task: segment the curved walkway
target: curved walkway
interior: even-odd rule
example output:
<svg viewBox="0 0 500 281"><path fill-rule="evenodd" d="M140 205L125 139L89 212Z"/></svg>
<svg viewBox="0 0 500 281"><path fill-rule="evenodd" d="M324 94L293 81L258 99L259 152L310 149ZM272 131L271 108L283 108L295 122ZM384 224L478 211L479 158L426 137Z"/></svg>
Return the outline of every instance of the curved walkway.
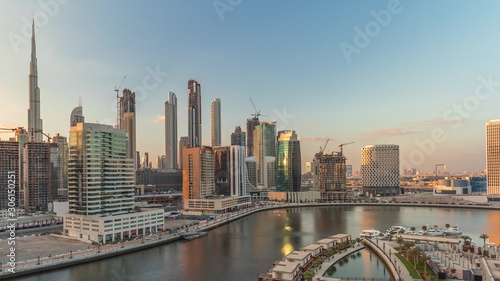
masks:
<svg viewBox="0 0 500 281"><path fill-rule="evenodd" d="M323 262L323 263L318 271L314 277L313 280L321 280L325 281L330 280L335 280L335 279L323 277L323 276L328 269L333 265L346 256L347 256L364 248L366 247L362 245L351 247L350 247L345 250L345 251L337 253L328 261Z"/></svg>
<svg viewBox="0 0 500 281"><path fill-rule="evenodd" d="M376 241L372 241L369 239L364 239L364 244L371 249L377 254L390 270L391 273L397 277L399 276L399 281L410 281L414 280L405 266L394 254L398 252L386 241L377 239L373 239Z"/></svg>

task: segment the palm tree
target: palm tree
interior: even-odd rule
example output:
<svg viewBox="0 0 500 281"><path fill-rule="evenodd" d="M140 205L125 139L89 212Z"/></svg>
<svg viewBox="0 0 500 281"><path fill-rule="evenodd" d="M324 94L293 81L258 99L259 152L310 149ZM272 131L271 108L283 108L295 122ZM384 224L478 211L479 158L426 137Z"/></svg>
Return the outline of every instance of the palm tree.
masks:
<svg viewBox="0 0 500 281"><path fill-rule="evenodd" d="M466 235L461 235L459 238L464 240L464 245L468 245L471 243L467 240L471 239L470 236Z"/></svg>
<svg viewBox="0 0 500 281"><path fill-rule="evenodd" d="M413 258L414 260L414 267L416 270L417 266L417 262L419 255L420 257L421 249L418 247L414 247L410 250L410 254Z"/></svg>
<svg viewBox="0 0 500 281"><path fill-rule="evenodd" d="M486 241L489 237L489 235L488 235L484 233L480 235L479 238L482 239L483 239L483 249L485 246Z"/></svg>
<svg viewBox="0 0 500 281"><path fill-rule="evenodd" d="M307 270L304 274L304 278L308 281L312 281L312 278L313 280L315 274L314 271L310 270Z"/></svg>
<svg viewBox="0 0 500 281"><path fill-rule="evenodd" d="M451 225L447 223L446 225L445 223L445 227L448 229L450 226Z"/></svg>
<svg viewBox="0 0 500 281"><path fill-rule="evenodd" d="M405 240L401 237L399 237L397 238L397 242L399 245L399 250L401 253L402 249L402 245L404 241Z"/></svg>
<svg viewBox="0 0 500 281"><path fill-rule="evenodd" d="M356 242L358 243L358 247L361 241L361 238L357 237L359 238L356 238Z"/></svg>
<svg viewBox="0 0 500 281"><path fill-rule="evenodd" d="M422 230L427 231L427 229L428 229L426 225L424 225L423 227L422 225Z"/></svg>
<svg viewBox="0 0 500 281"><path fill-rule="evenodd" d="M427 261L431 258L424 253L426 252L423 252L422 255L422 257L421 257L424 263L424 275L427 275L426 270L428 266L427 263Z"/></svg>
<svg viewBox="0 0 500 281"><path fill-rule="evenodd" d="M415 231L416 229L413 225L410 229L411 231Z"/></svg>

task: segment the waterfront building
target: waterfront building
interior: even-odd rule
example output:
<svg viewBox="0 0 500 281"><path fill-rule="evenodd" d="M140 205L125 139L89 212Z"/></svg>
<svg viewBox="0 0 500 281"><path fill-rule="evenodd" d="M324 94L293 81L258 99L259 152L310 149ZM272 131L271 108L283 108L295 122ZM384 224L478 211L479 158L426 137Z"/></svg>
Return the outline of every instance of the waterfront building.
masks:
<svg viewBox="0 0 500 281"><path fill-rule="evenodd" d="M233 147L226 147L214 148L205 146L194 148L184 148L183 188L184 210L208 213L224 213L237 208L241 208L250 206L250 196L247 196L244 187L244 166L237 167L242 164L244 149ZM224 181L229 183L229 192L224 192L230 196L218 195L217 196L215 186L216 181L215 177L219 175L215 173L214 166L218 167L220 173L220 181ZM214 155L216 154L219 159L214 159ZM238 194L245 192L245 194L240 195Z"/></svg>
<svg viewBox="0 0 500 281"><path fill-rule="evenodd" d="M175 93L171 92L168 92L168 98L165 104L165 147L166 165L165 169L178 169L178 163L177 159L178 155L177 146L178 148L177 125L177 99Z"/></svg>
<svg viewBox="0 0 500 281"><path fill-rule="evenodd" d="M247 148L247 157L250 157L255 156L254 151L254 133L255 127L259 125L260 123L258 116L259 115L255 115L254 117L247 119L246 142Z"/></svg>
<svg viewBox="0 0 500 281"><path fill-rule="evenodd" d="M276 171L275 165L276 157L276 122L263 122L256 126L253 133L254 149L254 153L257 159L257 184L266 188L274 187L276 179L275 175Z"/></svg>
<svg viewBox="0 0 500 281"><path fill-rule="evenodd" d="M295 131L279 131L277 139L276 160L276 191L288 191L292 192L301 190L301 159L300 142L297 137Z"/></svg>
<svg viewBox="0 0 500 281"><path fill-rule="evenodd" d="M245 158L246 173L247 175L246 186L247 190L256 189L257 187L257 158L254 156L250 157Z"/></svg>
<svg viewBox="0 0 500 281"><path fill-rule="evenodd" d="M192 199L202 199L215 195L214 166L213 148L208 146L202 146L200 147L184 148L183 155L184 168L183 169L183 200Z"/></svg>
<svg viewBox="0 0 500 281"><path fill-rule="evenodd" d="M236 126L235 131L235 132L231 134L231 145L246 146L246 133L242 131L240 126Z"/></svg>
<svg viewBox="0 0 500 281"><path fill-rule="evenodd" d="M499 119L486 122L486 151L487 185L487 195L496 195L500 194L500 119Z"/></svg>
<svg viewBox="0 0 500 281"><path fill-rule="evenodd" d="M183 179L181 170L168 170L164 171L152 169L146 168L148 169L142 169L136 170L136 185L144 187L149 186L154 186L157 193L170 192L174 190L177 192L181 192L182 190Z"/></svg>
<svg viewBox="0 0 500 281"><path fill-rule="evenodd" d="M370 145L362 148L361 167L363 194L366 195L394 196L400 194L399 175L399 146L392 144L384 144L382 145Z"/></svg>
<svg viewBox="0 0 500 281"><path fill-rule="evenodd" d="M459 179L446 177L445 179L439 179L437 184L433 188L434 194L457 194L462 195L467 194L471 194L471 188L470 183L468 179Z"/></svg>
<svg viewBox="0 0 500 281"><path fill-rule="evenodd" d="M221 145L221 100L218 98L216 98L212 101L211 106L211 143L212 147L219 146Z"/></svg>
<svg viewBox="0 0 500 281"><path fill-rule="evenodd" d="M183 150L184 148L189 146L189 138L186 136L182 136L179 141L178 148L178 165L179 165L178 169L183 170Z"/></svg>
<svg viewBox="0 0 500 281"><path fill-rule="evenodd" d="M163 226L163 210L155 210L140 212L134 212L134 163L132 158L128 157L127 132L108 125L88 123L79 123L70 128L70 134L68 168L68 189L69 211L64 220L64 234L72 237L100 243L107 243L127 238L156 232L158 228Z"/></svg>
<svg viewBox="0 0 500 281"><path fill-rule="evenodd" d="M127 157L133 159L134 167L136 166L135 163L140 160L135 158L136 154L136 120L135 97L135 93L128 89L123 89L123 96L119 100L119 123L117 127L126 132L128 136L127 143Z"/></svg>
<svg viewBox="0 0 500 281"><path fill-rule="evenodd" d="M188 81L188 136L189 140L188 142L189 146L193 148L201 146L202 142L202 132L201 109L201 85L195 80L192 79Z"/></svg>
<svg viewBox="0 0 500 281"><path fill-rule="evenodd" d="M214 167L215 189L215 194L217 195L230 196L231 191L230 190L230 164L231 166L230 159L230 146L218 146L213 148L214 160Z"/></svg>
<svg viewBox="0 0 500 281"><path fill-rule="evenodd" d="M40 107L41 103L40 96L40 89L38 86L38 78L37 63L36 50L35 31L34 18L33 21L32 27L31 50L30 72L29 77L29 98L28 121L28 129L29 141L36 142L42 142L43 121L40 116Z"/></svg>
<svg viewBox="0 0 500 281"><path fill-rule="evenodd" d="M321 151L316 153L312 162L313 184L313 189L317 191L321 192L322 201L330 202L331 201L348 201L352 199L353 195L351 192L346 189L346 158L341 152L333 152L330 154L325 154Z"/></svg>

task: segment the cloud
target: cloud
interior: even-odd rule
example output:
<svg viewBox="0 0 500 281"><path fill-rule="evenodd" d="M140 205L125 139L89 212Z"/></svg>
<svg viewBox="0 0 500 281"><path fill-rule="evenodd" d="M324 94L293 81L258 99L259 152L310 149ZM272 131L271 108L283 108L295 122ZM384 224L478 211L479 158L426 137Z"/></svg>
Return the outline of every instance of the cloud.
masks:
<svg viewBox="0 0 500 281"><path fill-rule="evenodd" d="M157 114L157 116L151 121L155 123L164 122L165 120L165 116L163 115Z"/></svg>
<svg viewBox="0 0 500 281"><path fill-rule="evenodd" d="M404 125L402 126L413 128L428 126L446 125L458 123L464 123L464 119L453 119L447 120L440 118L433 118L429 119L417 121L414 121L402 124Z"/></svg>
<svg viewBox="0 0 500 281"><path fill-rule="evenodd" d="M310 137L298 137L299 141L306 141L304 142L311 141L326 141L330 137L324 136L312 136ZM330 138L330 141L334 141L332 140L334 139Z"/></svg>
<svg viewBox="0 0 500 281"><path fill-rule="evenodd" d="M412 134L416 132L404 131L399 128L389 128L387 129L377 130L370 132L364 132L361 134L372 136L398 136Z"/></svg>

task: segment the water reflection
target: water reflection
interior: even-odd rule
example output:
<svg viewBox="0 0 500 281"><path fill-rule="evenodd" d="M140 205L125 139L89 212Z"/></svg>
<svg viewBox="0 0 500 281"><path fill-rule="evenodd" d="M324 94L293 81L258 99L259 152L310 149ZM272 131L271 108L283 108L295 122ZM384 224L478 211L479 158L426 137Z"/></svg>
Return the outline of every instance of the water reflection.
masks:
<svg viewBox="0 0 500 281"><path fill-rule="evenodd" d="M390 275L384 264L379 259L370 249L365 249L345 257L327 270L324 276L328 277L346 279L346 278L362 280L365 278L374 278L390 280Z"/></svg>

